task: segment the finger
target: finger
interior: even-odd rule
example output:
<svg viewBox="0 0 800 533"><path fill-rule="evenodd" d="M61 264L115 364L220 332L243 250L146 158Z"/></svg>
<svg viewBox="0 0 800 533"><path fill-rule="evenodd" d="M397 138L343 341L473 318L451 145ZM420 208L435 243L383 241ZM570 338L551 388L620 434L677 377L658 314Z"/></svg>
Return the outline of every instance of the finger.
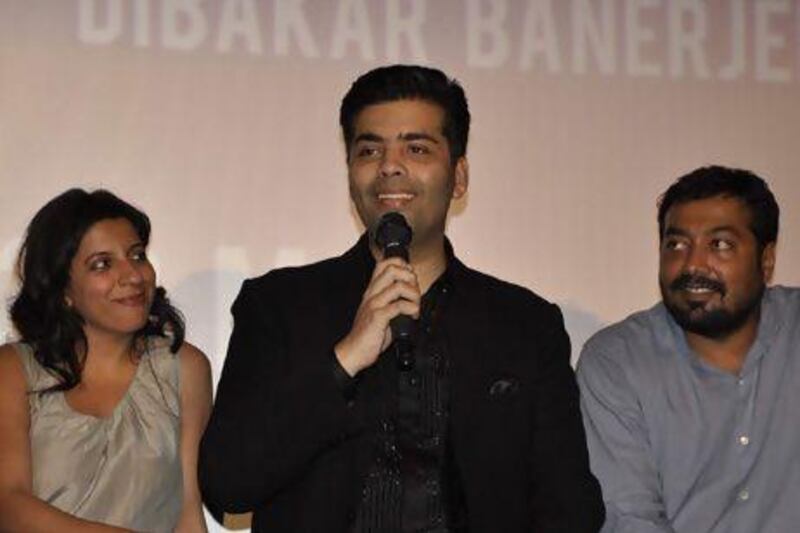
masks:
<svg viewBox="0 0 800 533"><path fill-rule="evenodd" d="M411 270L402 266L394 265L388 265L382 272L372 279L364 294L365 299L382 292L396 283L402 283L414 286L418 286L418 282L416 274Z"/></svg>
<svg viewBox="0 0 800 533"><path fill-rule="evenodd" d="M398 300L404 300L413 302L419 304L422 297L417 284L412 284L404 282L398 281L387 287L381 291L371 296L368 300L368 304L371 309L376 310L386 306Z"/></svg>
<svg viewBox="0 0 800 533"><path fill-rule="evenodd" d="M397 257L392 257L394 258L384 259L377 262L372 275L372 279L374 279L381 275L385 270L391 267L395 267L400 268L406 270L411 270L412 268L410 264L401 258Z"/></svg>
<svg viewBox="0 0 800 533"><path fill-rule="evenodd" d="M400 315L408 315L415 319L419 317L420 308L417 303L406 300L398 300L377 310L373 315L374 321L373 325L381 328L385 331L390 331L389 324L392 319Z"/></svg>
<svg viewBox="0 0 800 533"><path fill-rule="evenodd" d="M418 303L407 300L398 300L384 308L386 311L387 323L397 316L402 315L410 316L415 319L419 318L420 307Z"/></svg>

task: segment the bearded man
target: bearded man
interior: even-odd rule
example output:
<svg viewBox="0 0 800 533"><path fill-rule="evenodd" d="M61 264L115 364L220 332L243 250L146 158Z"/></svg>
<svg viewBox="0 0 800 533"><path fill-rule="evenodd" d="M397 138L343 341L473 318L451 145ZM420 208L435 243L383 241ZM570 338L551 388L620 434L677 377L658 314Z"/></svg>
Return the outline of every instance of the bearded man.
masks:
<svg viewBox="0 0 800 533"><path fill-rule="evenodd" d="M779 208L765 181L749 171L716 166L701 168L677 180L662 197L659 207L660 255L659 281L662 302L596 334L583 348L578 374L592 470L602 483L607 516L603 532L670 533L731 532L783 533L795 530L800 522L800 375L800 289L768 286L775 266Z"/></svg>

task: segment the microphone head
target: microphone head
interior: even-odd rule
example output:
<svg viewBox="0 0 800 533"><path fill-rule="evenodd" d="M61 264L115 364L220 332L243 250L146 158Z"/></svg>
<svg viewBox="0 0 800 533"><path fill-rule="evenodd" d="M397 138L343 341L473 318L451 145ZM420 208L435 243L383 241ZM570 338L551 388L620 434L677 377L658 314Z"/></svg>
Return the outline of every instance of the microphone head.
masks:
<svg viewBox="0 0 800 533"><path fill-rule="evenodd" d="M388 249L399 247L406 249L411 242L413 233L411 228L402 214L398 212L387 212L380 218L374 226L371 232L375 244L385 252Z"/></svg>

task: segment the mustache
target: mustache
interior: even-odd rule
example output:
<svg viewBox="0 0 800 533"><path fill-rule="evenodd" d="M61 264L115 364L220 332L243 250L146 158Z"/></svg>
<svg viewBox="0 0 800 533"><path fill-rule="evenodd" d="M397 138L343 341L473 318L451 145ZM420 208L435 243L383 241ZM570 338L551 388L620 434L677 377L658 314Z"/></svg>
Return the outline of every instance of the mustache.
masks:
<svg viewBox="0 0 800 533"><path fill-rule="evenodd" d="M669 288L675 291L690 289L705 288L719 293L724 296L726 292L726 287L722 282L705 277L701 275L695 275L684 273L670 283Z"/></svg>

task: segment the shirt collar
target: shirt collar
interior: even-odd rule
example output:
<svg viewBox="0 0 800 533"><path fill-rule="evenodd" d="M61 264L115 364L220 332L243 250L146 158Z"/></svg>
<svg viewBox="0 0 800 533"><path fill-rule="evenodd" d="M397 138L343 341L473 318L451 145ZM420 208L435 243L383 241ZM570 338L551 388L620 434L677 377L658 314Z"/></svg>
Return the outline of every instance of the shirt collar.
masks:
<svg viewBox="0 0 800 533"><path fill-rule="evenodd" d="M454 289L454 272L458 267L459 263L455 256L453 247L449 239L445 236L444 243L447 265L445 271L434 281L429 290L440 287L446 287L448 291ZM369 244L369 235L366 231L361 236L356 244L347 254L353 254L357 259L364 270L370 275L374 269L375 265L375 260L371 252Z"/></svg>
<svg viewBox="0 0 800 533"><path fill-rule="evenodd" d="M760 314L756 337L746 356L745 360L739 375L745 376L756 368L761 360L769 351L770 345L777 335L783 319L777 312L772 289L767 287L760 303ZM666 318L672 338L676 341L679 352L690 360L693 364L698 365L704 369L722 372L722 371L704 362L696 355L688 344L684 330L680 327L662 301L660 307Z"/></svg>

